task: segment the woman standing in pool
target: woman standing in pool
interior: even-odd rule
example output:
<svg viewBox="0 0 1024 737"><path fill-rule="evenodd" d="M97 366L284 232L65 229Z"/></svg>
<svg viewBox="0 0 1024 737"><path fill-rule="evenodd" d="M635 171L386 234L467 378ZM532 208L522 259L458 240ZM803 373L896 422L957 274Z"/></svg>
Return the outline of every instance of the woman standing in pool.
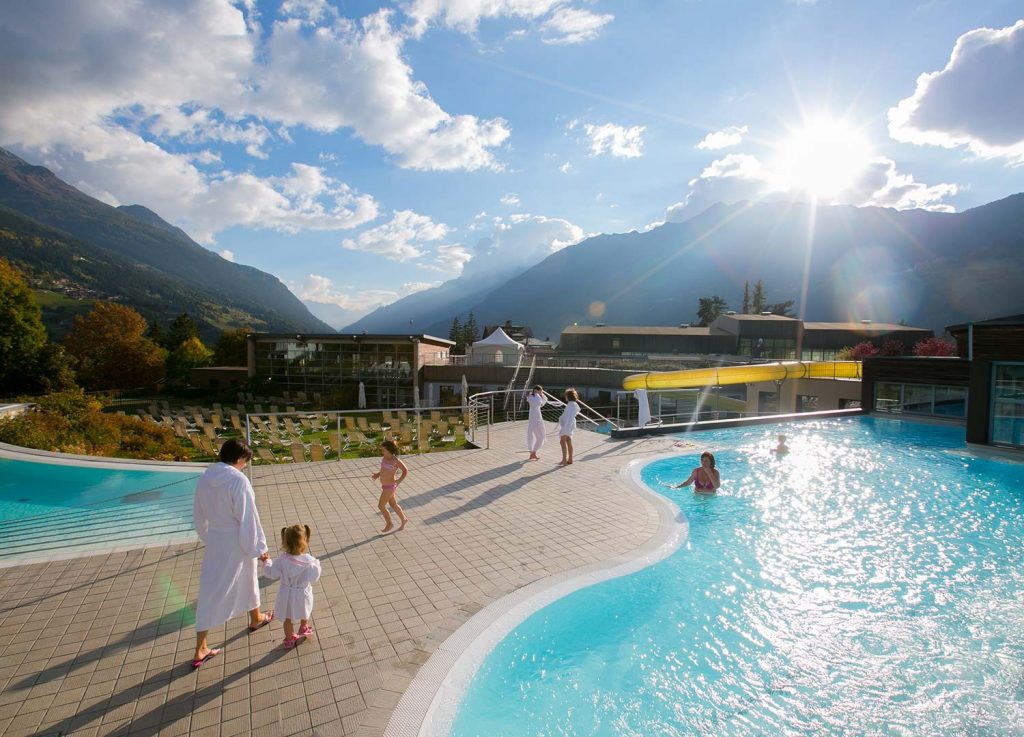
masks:
<svg viewBox="0 0 1024 737"><path fill-rule="evenodd" d="M397 501L397 487L408 475L408 469L398 456L398 447L392 440L385 440L381 445L382 458L379 471L372 474L374 480L380 479L382 490L379 499L378 508L385 520L385 526L381 534L389 533L395 528L391 516L387 510L388 505L398 515L401 522L399 530L403 530L409 520ZM397 470L401 470L401 476L397 475Z"/></svg>
<svg viewBox="0 0 1024 737"><path fill-rule="evenodd" d="M573 449L572 438L576 425L576 417L580 412L577 391L571 388L565 391L565 407L559 419L559 436L562 455L562 461L557 465L569 465L573 463Z"/></svg>
<svg viewBox="0 0 1024 737"><path fill-rule="evenodd" d="M541 409L547 402L543 389L540 385L535 385L526 400L529 405L529 418L527 432L527 438L529 454L528 460L538 460L538 451L543 446L545 439L545 428Z"/></svg>
<svg viewBox="0 0 1024 737"><path fill-rule="evenodd" d="M208 631L245 612L249 614L249 631L255 631L273 620L274 613L261 614L256 560L267 560L268 548L257 510L253 488L242 470L252 457L252 452L247 443L238 439L228 439L219 452L220 461L207 469L199 480L195 489L193 514L194 526L205 547L200 574L200 582L196 608L197 644L192 666L196 668L221 652L221 648L209 648L207 644Z"/></svg>
<svg viewBox="0 0 1024 737"><path fill-rule="evenodd" d="M700 466L693 469L688 479L670 488L683 488L693 484L695 493L714 494L721 485L719 472L715 467L715 459L712 453L705 451L700 456Z"/></svg>

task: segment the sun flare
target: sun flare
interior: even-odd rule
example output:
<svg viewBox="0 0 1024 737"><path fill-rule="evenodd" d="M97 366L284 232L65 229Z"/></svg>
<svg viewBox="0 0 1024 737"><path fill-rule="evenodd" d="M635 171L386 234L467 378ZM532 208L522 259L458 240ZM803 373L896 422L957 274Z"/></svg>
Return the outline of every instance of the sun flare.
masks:
<svg viewBox="0 0 1024 737"><path fill-rule="evenodd" d="M803 191L815 198L827 198L838 194L852 185L871 160L872 154L871 148L861 131L843 120L826 117L806 121L802 127L792 131L789 137L778 147L778 172L785 185L792 190Z"/></svg>

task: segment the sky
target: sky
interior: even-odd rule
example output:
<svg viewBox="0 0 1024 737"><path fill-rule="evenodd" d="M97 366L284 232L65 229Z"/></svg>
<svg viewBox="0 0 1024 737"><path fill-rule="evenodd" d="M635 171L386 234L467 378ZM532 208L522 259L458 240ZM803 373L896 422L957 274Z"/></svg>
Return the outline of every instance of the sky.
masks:
<svg viewBox="0 0 1024 737"><path fill-rule="evenodd" d="M332 305L331 321L339 327L378 307L455 277L532 264L593 234L642 230L693 216L717 201L776 199L960 211L1024 191L1024 10L1019 0L511 0L405 0L394 3L334 0L37 0L0 6L0 145L109 204L143 204L225 259L271 272L303 300Z"/></svg>

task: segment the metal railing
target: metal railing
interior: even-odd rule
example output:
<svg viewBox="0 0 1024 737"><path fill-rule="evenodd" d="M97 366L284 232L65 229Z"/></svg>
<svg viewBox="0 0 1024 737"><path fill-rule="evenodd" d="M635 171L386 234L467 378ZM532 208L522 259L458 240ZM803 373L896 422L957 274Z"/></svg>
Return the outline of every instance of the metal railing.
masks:
<svg viewBox="0 0 1024 737"><path fill-rule="evenodd" d="M468 410L476 426L484 431L480 438L489 449L489 429L491 424L502 422L513 422L528 419L529 410L522 398L529 393L519 389L480 392L469 397ZM619 428L617 423L581 400L577 400L581 410L577 417L577 421L583 429L599 432ZM563 401L545 391L544 395L548 402L541 408L542 416L548 421L557 421L565 405Z"/></svg>

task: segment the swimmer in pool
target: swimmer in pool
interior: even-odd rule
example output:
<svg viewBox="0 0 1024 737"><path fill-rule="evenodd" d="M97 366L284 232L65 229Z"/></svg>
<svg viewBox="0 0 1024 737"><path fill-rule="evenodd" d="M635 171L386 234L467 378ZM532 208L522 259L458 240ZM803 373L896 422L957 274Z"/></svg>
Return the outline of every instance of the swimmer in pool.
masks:
<svg viewBox="0 0 1024 737"><path fill-rule="evenodd" d="M693 484L695 493L708 494L714 494L721 484L719 471L715 467L715 459L712 453L705 451L700 455L701 465L693 470L687 480L677 485L669 485L673 488L684 488Z"/></svg>

